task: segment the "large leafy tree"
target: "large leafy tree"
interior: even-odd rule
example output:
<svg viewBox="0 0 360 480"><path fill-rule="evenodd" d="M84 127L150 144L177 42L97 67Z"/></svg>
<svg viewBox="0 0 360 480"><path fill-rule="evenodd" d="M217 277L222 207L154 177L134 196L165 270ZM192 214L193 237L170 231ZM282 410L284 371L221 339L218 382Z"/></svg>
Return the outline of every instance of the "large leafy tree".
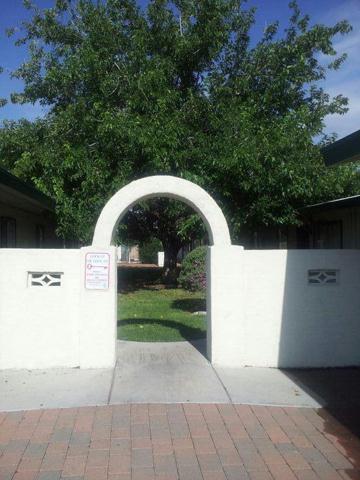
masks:
<svg viewBox="0 0 360 480"><path fill-rule="evenodd" d="M152 174L173 174L189 179L205 187L221 204L229 221L234 240L238 240L245 229L250 231L263 225L274 226L299 223L297 208L307 203L353 192L359 180L349 166L334 170L325 170L315 137L328 141L322 134L326 115L346 112L347 99L340 95L331 99L320 86L329 69L338 69L346 57L337 57L333 45L334 36L348 33L352 27L344 21L331 26L311 25L308 17L301 14L295 2L290 3L291 12L287 29L282 33L277 23L268 26L258 44L251 41L251 28L255 22L255 10L245 8L241 0L151 0L144 12L131 0L55 0L53 8L42 10L25 3L32 12L31 20L23 24L17 43L29 45L28 59L12 75L25 81L23 91L12 96L14 102L39 102L47 108L46 117L35 121L6 122L0 132L0 159L6 166L56 199L60 232L64 237L90 241L96 219L107 198L130 180ZM151 209L140 205L131 211L127 221L129 229L138 220L138 235L156 236L167 228L166 258L173 260L181 238L199 235L199 222L184 208L176 207L170 202L156 202ZM179 219L184 219L186 228L180 226Z"/></svg>
<svg viewBox="0 0 360 480"><path fill-rule="evenodd" d="M165 265L164 278L171 283L176 279L177 273L177 258L179 250L183 247L187 246L191 240L199 239L206 240L207 234L205 227L198 215L194 213L190 207L188 207L177 201L165 198L158 198L137 204L133 206L124 218L119 228L118 237L121 243L123 241L127 242L136 240L138 243L143 244L153 237L159 239L165 252L166 261Z"/></svg>

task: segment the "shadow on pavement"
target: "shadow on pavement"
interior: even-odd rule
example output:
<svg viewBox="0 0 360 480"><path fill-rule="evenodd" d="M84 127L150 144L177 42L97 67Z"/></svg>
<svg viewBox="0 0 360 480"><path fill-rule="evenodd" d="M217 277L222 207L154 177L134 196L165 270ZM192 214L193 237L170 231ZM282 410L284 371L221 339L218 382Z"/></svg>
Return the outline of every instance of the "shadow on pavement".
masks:
<svg viewBox="0 0 360 480"><path fill-rule="evenodd" d="M304 267L301 262L301 250L288 250L285 277L285 285L283 297L282 321L278 361L280 365L303 364L305 359L309 359L309 364L334 363L348 365L351 358L359 358L355 354L356 348L360 349L358 329L353 326L359 322L350 322L351 317L346 311L342 316L338 308L338 302L343 300L336 286L317 287L307 285L307 277L303 275ZM356 469L360 470L360 368L298 368L282 369L282 372L323 407L317 411L323 420L319 426L329 442L324 448L333 449L335 456L339 452L351 459ZM359 302L359 297L356 293L356 284L349 281L347 294L354 293L352 302ZM359 472L349 469L345 478L359 478ZM318 268L317 259L312 267ZM312 300L316 297L317 301Z"/></svg>
<svg viewBox="0 0 360 480"><path fill-rule="evenodd" d="M183 299L178 299L174 300L171 304L171 308L191 313L201 311L206 311L206 299L204 298L187 298Z"/></svg>
<svg viewBox="0 0 360 480"><path fill-rule="evenodd" d="M319 411L323 412L324 419L328 418L324 412L328 412L332 416L338 420L345 428L360 439L360 368L325 368L321 369L282 369L282 372L322 405L324 407Z"/></svg>
<svg viewBox="0 0 360 480"><path fill-rule="evenodd" d="M119 327L123 327L127 325L137 326L152 325L160 325L178 331L184 341L187 341L194 345L194 347L198 349L200 353L205 354L199 348L203 349L203 345L197 346L199 340L206 338L206 333L202 329L189 326L182 323L168 320L159 319L137 318L126 318L128 319L118 320L117 325ZM123 340L128 340L125 338L120 338ZM177 341L182 341L181 339Z"/></svg>

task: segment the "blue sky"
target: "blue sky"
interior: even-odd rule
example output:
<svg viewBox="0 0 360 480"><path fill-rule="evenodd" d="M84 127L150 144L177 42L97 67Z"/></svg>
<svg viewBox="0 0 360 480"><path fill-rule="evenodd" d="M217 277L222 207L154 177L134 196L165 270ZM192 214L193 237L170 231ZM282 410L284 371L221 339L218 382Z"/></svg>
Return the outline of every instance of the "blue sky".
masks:
<svg viewBox="0 0 360 480"><path fill-rule="evenodd" d="M340 71L331 73L324 84L324 88L332 95L342 93L349 98L349 112L343 116L335 115L327 118L326 125L327 133L335 132L340 138L360 128L360 0L297 0L302 11L310 14L312 21L331 25L335 22L345 18L349 20L353 27L353 31L348 36L336 38L336 48L340 53L347 52L349 57ZM9 72L13 70L26 59L26 50L22 47L14 47L12 39L8 39L5 33L6 28L19 25L22 20L26 19L28 12L22 7L22 0L0 0L1 11L0 22L0 65L4 68L4 72L0 77L0 97L8 98L10 92L21 90L21 82L10 78ZM276 19L280 20L282 26L286 26L289 13L288 4L290 0L249 0L248 5L254 5L258 7L257 18L257 24L253 31L253 39L258 40L265 25ZM43 110L40 105L14 105L9 102L6 106L0 109L0 121L7 119L15 120L24 117L30 119L43 115ZM53 0L34 0L39 7L48 7L53 5ZM142 5L146 4L146 0L140 0Z"/></svg>

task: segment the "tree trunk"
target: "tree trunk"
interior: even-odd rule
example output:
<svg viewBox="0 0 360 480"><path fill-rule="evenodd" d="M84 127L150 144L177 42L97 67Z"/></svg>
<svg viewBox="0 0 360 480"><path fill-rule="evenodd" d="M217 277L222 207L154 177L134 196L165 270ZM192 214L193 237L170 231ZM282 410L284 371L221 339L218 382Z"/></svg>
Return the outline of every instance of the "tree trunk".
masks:
<svg viewBox="0 0 360 480"><path fill-rule="evenodd" d="M177 281L178 272L177 267L177 256L179 251L181 247L177 242L163 242L164 252L164 267L163 280L165 284L170 285L176 285Z"/></svg>

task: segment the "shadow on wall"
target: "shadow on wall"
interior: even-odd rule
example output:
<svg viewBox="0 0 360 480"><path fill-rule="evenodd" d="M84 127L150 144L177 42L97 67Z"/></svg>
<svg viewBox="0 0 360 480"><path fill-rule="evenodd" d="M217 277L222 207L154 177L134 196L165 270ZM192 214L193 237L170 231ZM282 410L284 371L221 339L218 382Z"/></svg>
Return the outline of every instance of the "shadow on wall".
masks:
<svg viewBox="0 0 360 480"><path fill-rule="evenodd" d="M328 250L307 250L305 256L302 250L289 250L287 254L279 353L279 366L305 366L313 367L352 366L360 364L360 325L357 316L360 310L359 291L359 269L354 267L354 257L352 251Z"/></svg>
<svg viewBox="0 0 360 480"><path fill-rule="evenodd" d="M306 256L302 250L288 250L286 260L279 350L278 354L278 367L327 367L360 366L360 324L358 316L360 309L360 297L359 293L360 279L360 265L353 264L360 256L354 256L353 251L335 250L307 250Z"/></svg>
<svg viewBox="0 0 360 480"><path fill-rule="evenodd" d="M280 341L278 357L279 366L295 366L303 365L313 367L357 366L360 362L360 319L356 316L360 309L359 278L360 266L354 266L354 257L352 251L307 251L306 257L298 250L289 250L287 256ZM324 422L318 428L328 435L330 449L332 443L352 461L356 469L360 469L360 368L286 368L281 371L325 408L318 411ZM353 478L354 471L349 469L347 478Z"/></svg>

